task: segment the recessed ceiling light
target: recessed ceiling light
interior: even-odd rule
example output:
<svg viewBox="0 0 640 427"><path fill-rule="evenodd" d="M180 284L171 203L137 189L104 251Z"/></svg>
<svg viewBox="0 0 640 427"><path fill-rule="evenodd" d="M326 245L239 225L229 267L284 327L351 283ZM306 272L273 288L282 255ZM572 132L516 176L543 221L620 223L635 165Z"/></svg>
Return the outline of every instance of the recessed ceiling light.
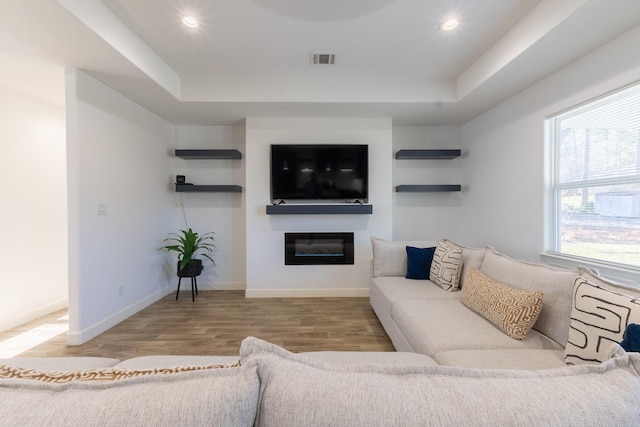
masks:
<svg viewBox="0 0 640 427"><path fill-rule="evenodd" d="M441 23L440 28L447 31L455 29L459 25L459 21L454 18L450 18L452 19L448 19Z"/></svg>
<svg viewBox="0 0 640 427"><path fill-rule="evenodd" d="M185 16L182 21L184 25L188 26L186 27L195 28L199 26L198 22L195 18L190 16Z"/></svg>

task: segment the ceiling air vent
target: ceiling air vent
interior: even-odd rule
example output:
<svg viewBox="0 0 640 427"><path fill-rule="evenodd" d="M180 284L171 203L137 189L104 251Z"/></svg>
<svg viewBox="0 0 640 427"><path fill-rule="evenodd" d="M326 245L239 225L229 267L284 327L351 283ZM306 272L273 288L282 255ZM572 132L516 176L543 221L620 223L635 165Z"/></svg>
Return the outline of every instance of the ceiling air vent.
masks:
<svg viewBox="0 0 640 427"><path fill-rule="evenodd" d="M310 54L310 61L312 65L331 65L335 64L335 60L336 56L335 54Z"/></svg>

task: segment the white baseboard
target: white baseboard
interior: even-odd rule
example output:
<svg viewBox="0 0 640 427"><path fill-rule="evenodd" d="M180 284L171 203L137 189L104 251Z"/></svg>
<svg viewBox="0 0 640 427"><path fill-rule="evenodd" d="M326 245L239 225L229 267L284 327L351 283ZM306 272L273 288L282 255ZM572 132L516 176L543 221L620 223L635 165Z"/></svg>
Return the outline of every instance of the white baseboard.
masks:
<svg viewBox="0 0 640 427"><path fill-rule="evenodd" d="M202 283L198 282L198 290L246 290L246 282L229 282L207 283ZM190 284L188 281L184 281L181 287L181 291L185 289L184 285L185 283L188 285L187 288L190 289ZM177 284L176 287L177 290Z"/></svg>
<svg viewBox="0 0 640 427"><path fill-rule="evenodd" d="M68 304L68 298L63 298L58 300L33 309L14 317L3 320L0 324L0 332L8 330L16 327L54 312L60 310L67 308Z"/></svg>
<svg viewBox="0 0 640 427"><path fill-rule="evenodd" d="M71 346L76 346L81 345L100 334L161 299L168 294L175 293L177 289L177 283L175 286L167 287L129 306L93 325L81 331L69 331L67 335L67 344ZM247 285L243 282L227 282L223 283L198 283L198 289L203 291L214 290L244 290ZM190 292L190 282L186 279L181 286L181 292Z"/></svg>
<svg viewBox="0 0 640 427"><path fill-rule="evenodd" d="M70 346L77 346L83 344L114 326L143 309L159 300L170 293L171 289L167 287L154 293L135 303L119 311L108 317L81 331L69 331L67 335L67 344Z"/></svg>
<svg viewBox="0 0 640 427"><path fill-rule="evenodd" d="M308 297L369 297L369 288L330 288L326 289L245 289L245 298L285 298Z"/></svg>
<svg viewBox="0 0 640 427"><path fill-rule="evenodd" d="M341 288L319 289L280 289L246 290L246 283L232 282L227 283L207 284L198 285L200 290L245 290L245 297L250 298L299 297L369 297L369 288ZM81 345L86 342L121 322L169 294L176 291L166 287L165 289L158 291L138 302L129 306L93 325L81 331L69 331L67 335L67 344L71 346L76 346ZM181 290L189 290L183 287Z"/></svg>

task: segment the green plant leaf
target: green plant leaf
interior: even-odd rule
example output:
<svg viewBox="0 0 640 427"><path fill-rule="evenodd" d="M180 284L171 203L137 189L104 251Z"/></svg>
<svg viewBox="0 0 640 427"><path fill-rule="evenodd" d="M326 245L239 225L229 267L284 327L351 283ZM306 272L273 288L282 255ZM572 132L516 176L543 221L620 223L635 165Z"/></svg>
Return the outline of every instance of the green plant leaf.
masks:
<svg viewBox="0 0 640 427"><path fill-rule="evenodd" d="M179 230L181 234L173 233L169 233L167 238L163 242L172 243L159 248L169 251L179 252L178 259L180 263L179 269L182 270L190 261L198 256L202 256L208 259L215 265L215 260L207 254L211 254L216 247L212 242L215 242L214 232L210 232L200 235L190 228L187 230Z"/></svg>

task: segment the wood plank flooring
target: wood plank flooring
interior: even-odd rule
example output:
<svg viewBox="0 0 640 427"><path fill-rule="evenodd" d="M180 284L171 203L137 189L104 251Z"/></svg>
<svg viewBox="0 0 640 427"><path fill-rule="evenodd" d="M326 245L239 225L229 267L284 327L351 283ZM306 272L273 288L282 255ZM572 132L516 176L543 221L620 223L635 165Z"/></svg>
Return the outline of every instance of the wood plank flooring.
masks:
<svg viewBox="0 0 640 427"><path fill-rule="evenodd" d="M193 304L190 292L182 292L179 300L175 301L175 294L171 294L81 346L67 346L65 333L20 354L16 357L90 356L111 357L121 359L154 354L191 355L238 355L240 343L246 336L255 336L281 346L293 352L334 350L339 351L395 351L393 346L372 309L367 298L244 298L244 291L202 291ZM17 328L0 333L0 342L19 334L32 326L54 321L67 313L63 310Z"/></svg>

